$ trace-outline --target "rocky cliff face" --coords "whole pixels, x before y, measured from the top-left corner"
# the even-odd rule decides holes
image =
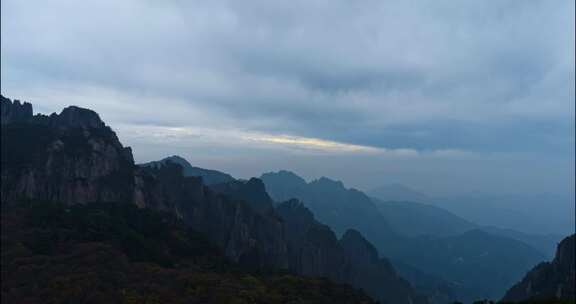
[[[401,263],[452,283],[450,292],[443,287],[436,285],[435,280],[421,280],[417,275],[410,277],[413,287],[422,283],[434,285],[426,285],[424,291],[433,298],[440,300],[456,296],[453,300],[468,302],[483,298],[501,298],[505,291],[505,287],[518,280],[525,272],[543,258],[537,251],[522,242],[509,238],[474,230],[452,236],[442,237],[406,237],[393,230],[370,198],[360,191],[347,188],[340,182],[325,178],[307,182],[293,173],[282,171],[275,173],[268,173],[261,176],[272,196],[277,201],[281,198],[295,198],[301,200],[315,215],[319,221],[328,225],[339,235],[344,233],[349,229],[357,230],[376,247],[381,255],[392,259],[396,263]]]
[[[32,117],[33,113],[31,104],[26,102],[22,104],[18,99],[13,102],[11,100],[0,95],[0,123],[5,124],[17,122],[24,122],[30,120]]]
[[[376,244],[390,243],[391,239],[395,238],[395,234],[380,213],[370,198],[358,190],[345,188],[342,182],[323,177],[308,183],[300,177],[289,171],[264,173],[261,177],[274,200],[283,201],[293,198],[303,201],[306,205],[316,216],[319,221],[328,225],[340,236],[348,229],[352,228],[356,229]]]
[[[136,174],[135,203],[143,207],[150,207],[175,214],[197,231],[202,232],[223,249],[225,253],[230,259],[243,265],[254,269],[263,268],[288,268],[287,250],[284,238],[283,223],[276,217],[267,215],[257,211],[252,208],[242,200],[235,200],[222,195],[203,185],[200,177],[183,177],[180,165],[168,163],[160,166],[140,169]]]
[[[312,212],[297,200],[293,199],[277,205],[276,211],[284,221],[286,230],[286,236],[291,264],[291,268],[295,271],[309,275],[329,277],[333,280],[346,282],[356,287],[361,288],[369,295],[384,303],[406,304],[415,303],[427,303],[426,299],[416,294],[409,283],[398,276],[390,263],[385,259],[379,258],[377,250],[358,232],[354,230],[348,230],[339,242],[330,228],[316,221]]]
[[[271,214],[273,207],[273,202],[267,192],[263,182],[260,179],[252,178],[247,181],[237,180],[211,185],[210,188],[217,192],[236,200],[242,200],[253,209],[266,214]]]
[[[427,301],[423,297],[416,295],[408,282],[401,278],[396,272],[388,260],[383,258],[379,258],[376,248],[371,244],[356,230],[348,230],[343,236],[340,241],[341,246],[347,255],[351,260],[351,284],[354,286],[360,286],[369,294],[388,303],[424,303]]]
[[[231,182],[235,180],[231,175],[215,170],[208,169],[196,167],[192,166],[187,160],[177,155],[174,155],[158,161],[154,161],[138,165],[143,167],[156,166],[168,162],[179,164],[183,169],[183,176],[194,176],[201,177],[203,184],[210,186],[212,185],[224,183]]]
[[[131,191],[134,166],[131,150],[122,146],[113,131],[103,123],[95,112],[77,107],[66,107],[61,113],[48,116],[40,115],[32,116],[32,106],[27,103],[12,102],[2,96],[2,114],[1,196],[2,202],[26,199],[57,201],[69,204],[108,201],[127,202],[131,200]]]
[[[552,262],[542,262],[525,275],[522,281],[515,285],[507,292],[502,301],[521,301],[531,299],[545,300],[554,299],[576,299],[576,266],[575,262],[576,258],[576,235],[573,234],[565,239],[558,245],[556,255]]]
[[[300,202],[296,200],[289,200],[277,206],[276,211],[283,220],[285,224],[290,260],[290,269],[296,272],[312,276],[321,276],[330,278],[338,282],[348,282],[350,279],[350,261],[341,248],[335,235],[330,228],[317,222],[314,218],[313,214]]]
[[[179,165],[168,165],[157,168],[139,168],[135,166],[130,148],[123,147],[114,132],[100,120],[99,116],[93,111],[76,107],[68,107],[59,114],[32,116],[31,105],[18,103],[2,97],[1,200],[3,204],[29,199],[60,202],[68,204],[83,204],[95,202],[113,202],[134,203],[140,206],[174,213],[196,230],[203,232],[224,249],[226,255],[234,261],[262,268],[287,268],[286,252],[281,221],[274,217],[261,215],[243,202],[226,198],[204,186],[199,178],[184,177]]]
[[[363,261],[363,255],[354,250],[345,251],[330,228],[317,222],[311,212],[294,200],[281,205],[275,210],[261,180],[232,181],[207,187],[202,181],[202,177],[184,175],[182,166],[173,162],[165,162],[152,166],[135,166],[130,148],[123,147],[114,132],[102,122],[96,112],[76,107],[68,107],[59,114],[33,116],[31,105],[13,102],[2,96],[1,171],[1,204],[16,203],[21,200],[54,201],[69,204],[82,204],[102,202],[121,202],[171,213],[195,230],[201,232],[220,247],[228,258],[252,269],[290,269],[301,274],[327,277],[339,282],[351,282],[357,287],[368,289],[368,280],[360,279],[359,270],[372,263]],[[379,272],[374,278],[381,281],[373,283],[384,289],[388,288],[384,284],[397,284],[398,277],[388,275],[393,273],[389,264],[375,260]],[[382,300],[393,303],[414,303],[413,299],[404,295],[403,289],[397,302],[391,293],[374,294]],[[350,276],[355,268],[356,277]]]

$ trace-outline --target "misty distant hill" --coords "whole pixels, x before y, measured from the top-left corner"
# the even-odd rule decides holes
[[[373,201],[392,228],[399,233],[408,236],[421,236],[425,235],[436,236],[449,236],[463,233],[477,227],[478,226],[441,208],[426,204],[408,201],[383,201],[376,198],[372,198]]]
[[[552,194],[526,195],[497,195],[473,194],[439,198],[430,196],[403,185],[396,184],[378,187],[381,191],[372,190],[374,201],[393,228],[400,233],[411,236],[424,235],[441,236],[452,235],[476,228],[490,233],[507,237],[524,242],[551,258],[556,250],[556,245],[566,233],[573,233],[575,225],[573,216],[574,212],[565,212],[574,208],[574,204],[569,197]],[[390,197],[402,198],[395,201],[387,201]],[[420,199],[412,202],[407,198]]]
[[[271,197],[278,202],[295,198],[303,202],[316,216],[322,222],[333,228],[338,234],[342,234],[349,229],[355,229],[360,231],[370,240],[374,242],[378,239],[385,239],[395,234],[376,206],[368,196],[359,190],[345,188],[343,182],[324,177],[308,182],[293,172],[283,171],[266,173],[261,176]]]
[[[424,203],[430,200],[429,196],[423,193],[401,184],[390,184],[377,187],[367,192],[370,196],[378,198],[384,201],[398,201],[417,202]]]
[[[576,224],[574,194],[536,193],[498,194],[476,193],[470,193],[436,196],[427,195],[408,186],[399,184],[382,185],[367,192],[371,195],[383,201],[398,201],[424,203],[444,209],[461,218],[481,226],[487,226],[513,230],[529,234],[545,235],[549,234],[555,237],[572,233]]]
[[[462,301],[469,302],[482,298],[499,298],[503,296],[505,288],[523,276],[526,271],[545,258],[541,253],[525,243],[505,237],[492,234],[475,229],[456,236],[440,238],[420,238],[408,240],[400,247],[400,251],[385,253],[424,272],[446,279],[460,287],[454,290]]]
[[[553,257],[557,243],[562,239],[562,236],[557,234],[548,234],[528,233],[510,229],[491,226],[482,226],[467,220],[452,213],[442,208],[429,204],[413,202],[405,202],[383,201],[376,198],[372,198],[375,204],[379,209],[386,220],[395,231],[406,236],[430,236],[434,237],[451,236],[457,235],[473,229],[478,229],[496,235],[504,236],[513,239],[524,242],[542,253],[547,257]]]
[[[427,295],[431,303],[439,303],[437,304],[452,303],[456,299],[462,299],[470,291],[461,291],[462,287],[437,275],[427,273],[413,266],[401,261],[396,260],[392,262],[394,267],[399,274],[413,285],[415,289]]]
[[[575,212],[574,196],[546,193],[539,194],[517,194],[499,195],[477,194],[462,195],[430,199],[427,203],[446,209],[468,220],[483,226],[492,226],[519,231],[531,234],[542,234],[565,235],[573,233],[576,225],[574,216]]]
[[[481,226],[480,229],[489,233],[503,236],[524,242],[525,243],[540,251],[542,253],[548,258],[552,258],[555,253],[557,244],[562,240],[562,236],[555,234],[531,234],[518,231],[512,229],[508,229],[491,226]]]
[[[175,155],[163,159],[158,161],[154,161],[142,164],[139,166],[157,166],[161,164],[165,164],[167,162],[172,162],[181,166],[182,166],[184,176],[191,176],[202,177],[203,183],[207,185],[212,185],[222,183],[230,182],[235,180],[231,175],[215,170],[201,168],[192,166],[187,160],[179,156]]]
[[[309,182],[288,170],[263,174],[261,178],[273,200],[280,201],[292,198],[300,199],[320,219],[338,232],[353,229],[360,231],[377,247],[382,254],[396,262],[400,262],[412,267],[401,266],[404,272],[411,275],[412,283],[421,285],[422,290],[426,290],[429,299],[434,298],[434,294],[441,293],[436,299],[448,298],[455,294],[462,300],[470,301],[482,298],[499,298],[504,294],[506,286],[516,281],[531,267],[544,258],[542,253],[521,241],[476,229],[475,225],[446,211],[439,208],[418,203],[384,203],[383,211],[370,197],[358,190],[346,188],[343,183],[325,177]],[[423,233],[427,228],[439,235],[417,236],[413,235]],[[439,289],[437,282],[449,282]],[[393,222],[399,216],[405,223]],[[386,210],[393,213],[383,215]],[[439,227],[429,228],[435,225],[445,225]],[[419,227],[407,227],[413,225]]]

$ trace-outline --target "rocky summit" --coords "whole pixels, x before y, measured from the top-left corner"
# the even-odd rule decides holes
[[[149,166],[135,166],[131,149],[122,145],[113,130],[102,121],[97,113],[76,106],[65,108],[61,113],[49,115],[33,114],[31,104],[18,102],[2,97],[2,117],[1,200],[4,207],[32,201],[59,203],[69,206],[116,203],[134,205],[141,208],[169,214],[214,243],[230,261],[252,271],[288,271],[296,274],[329,278],[334,282],[346,283],[365,290],[371,296],[385,303],[425,303],[426,299],[417,299],[415,291],[393,272],[390,266],[380,260],[365,261],[353,250],[346,250],[331,229],[315,220],[313,214],[299,202],[289,201],[274,208],[272,199],[268,195],[264,184],[259,178],[246,181],[218,177],[222,182],[204,185],[203,176],[185,175],[183,166],[177,162],[159,162]],[[366,273],[366,265],[379,265],[373,272]],[[370,281],[371,274],[379,280]]]
[[[131,149],[122,146],[114,132],[101,121],[97,113],[90,110],[74,107],[65,108],[60,114],[44,115],[32,115],[32,106],[28,103],[12,102],[2,96],[2,145],[1,198],[3,202],[25,199],[55,201],[71,204],[106,201],[127,202],[132,200],[134,165]]]

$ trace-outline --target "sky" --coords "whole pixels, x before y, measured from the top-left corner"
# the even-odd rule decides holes
[[[307,178],[328,176],[364,190],[383,184],[402,183],[426,193],[441,195],[474,191],[490,193],[574,193],[574,108],[575,44],[573,0],[510,0],[492,1],[402,0],[248,1],[54,0],[37,1],[1,0],[1,89],[4,96],[31,102],[38,113],[58,112],[69,104],[94,109],[117,133],[123,143],[133,148],[137,163],[179,154],[195,165],[221,170],[243,178],[287,168]]]

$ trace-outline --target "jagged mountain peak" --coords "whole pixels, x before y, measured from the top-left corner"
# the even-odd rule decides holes
[[[301,201],[297,199],[290,199],[286,201],[279,204],[278,207],[279,209],[281,206],[285,206],[286,208],[295,209],[307,209]]]
[[[295,173],[291,171],[285,170],[280,170],[276,172],[268,172],[261,175],[261,179],[274,180],[280,182],[286,183],[290,185],[304,185],[307,183],[305,179]]]
[[[285,217],[297,217],[302,220],[311,222],[315,220],[313,213],[305,206],[303,202],[302,202],[297,199],[291,199],[281,203],[276,207],[276,211],[281,214]]]
[[[22,102],[18,99],[11,100],[11,99],[4,96],[5,95],[0,94],[0,102],[3,104],[10,104],[14,106],[23,106],[27,108],[32,108],[32,104],[28,102]]]
[[[353,229],[348,229],[344,234],[339,243],[348,257],[350,257],[352,266],[351,272],[352,280],[359,286],[363,286],[368,293],[375,295],[379,298],[386,299],[391,303],[428,303],[428,301],[422,296],[413,292],[412,288],[408,282],[398,276],[395,270],[387,259],[383,258],[379,258],[379,254],[376,248],[358,231]]]
[[[2,202],[17,200],[19,198],[52,200],[69,204],[108,201],[127,201],[131,200],[132,176],[134,165],[131,149],[122,145],[113,131],[103,123],[98,114],[94,111],[74,106],[65,108],[61,113],[48,116],[40,114],[32,116],[32,106],[27,103],[12,102],[3,96],[2,101]]]
[[[289,269],[303,275],[326,277],[338,282],[347,283],[363,288],[371,281],[371,294],[386,302],[409,304],[414,290],[390,288],[388,294],[375,292],[399,281],[385,268],[378,268],[375,273],[380,280],[373,282],[362,272],[357,271],[363,267],[352,265],[331,228],[315,220],[311,211],[296,201],[288,202],[275,210],[262,180],[255,178],[245,181],[237,180],[221,172],[192,167],[177,158],[135,166],[131,157],[110,128],[95,130],[85,129],[101,125],[101,120],[95,112],[77,107],[68,107],[60,114],[35,117],[21,123],[2,125],[2,181],[1,185],[2,202],[17,202],[22,199],[63,202],[69,204],[122,202],[171,214],[193,229],[204,234],[220,247],[228,258],[253,270],[268,269]],[[206,186],[203,178],[216,175],[226,178],[224,182]],[[357,269],[353,281],[350,276],[350,267]],[[21,157],[22,151],[31,153],[30,157]],[[347,213],[354,208],[341,210]],[[397,302],[395,296],[404,299]]]
[[[345,189],[343,182],[338,180],[334,180],[330,178],[323,176],[313,181],[309,184],[313,184],[326,187],[333,187],[341,189]]]
[[[49,116],[41,114],[33,115],[33,107],[31,103],[23,102],[23,103],[16,99],[13,101],[5,97],[0,95],[1,117],[1,124],[28,122],[35,124],[50,125],[61,128],[102,128],[106,126],[99,116],[95,111],[77,106],[69,106],[63,109],[59,114],[53,113]]]
[[[572,234],[571,236],[567,237],[560,242],[557,247],[557,253],[555,258],[560,264],[564,264],[569,265],[569,263],[572,263],[572,267],[574,270],[574,256],[576,253],[576,234]]]
[[[192,166],[189,161],[185,159],[185,158],[178,155],[172,155],[161,160],[164,161],[170,161],[175,162],[179,164],[190,166]]]
[[[341,238],[340,242],[343,247],[351,252],[355,252],[355,256],[361,255],[360,259],[367,260],[375,262],[378,258],[378,251],[369,241],[364,238],[360,232],[354,229],[348,229]]]
[[[244,183],[251,189],[253,189],[259,191],[267,191],[264,189],[266,189],[264,184],[262,180],[258,178],[252,177],[247,181]]]
[[[208,169],[192,166],[189,161],[182,157],[178,155],[171,155],[173,156],[166,157],[158,161],[154,161],[145,163],[139,165],[144,167],[149,166],[157,166],[164,163],[171,162],[177,164],[181,166],[183,170],[183,174],[186,176],[190,176],[201,177],[204,184],[207,185],[213,185],[230,182],[236,180],[235,178],[228,174],[220,171]]]
[[[522,280],[507,291],[502,301],[548,300],[555,299],[576,299],[576,233],[563,239],[558,245],[555,257],[551,262],[544,262],[539,264],[526,274]]]
[[[264,183],[259,178],[252,178],[247,181],[243,180],[234,180],[226,182],[211,184],[210,188],[217,192],[228,196],[234,199],[245,201],[251,208],[260,212],[269,213],[273,208],[273,201],[267,192]]]
[[[6,124],[16,122],[20,122],[27,121],[31,119],[33,114],[33,108],[31,104],[27,102],[22,103],[16,99],[12,101],[0,94],[0,110],[1,116],[0,121],[2,124]]]
[[[285,182],[276,175],[267,174],[262,176],[268,190],[272,197],[278,202],[294,198],[301,200],[315,215],[319,221],[328,224],[339,235],[343,234],[347,229],[352,228],[358,229],[370,239],[373,240],[390,237],[393,233],[383,219],[378,210],[369,197],[360,191],[353,189],[347,189],[343,183],[326,177],[322,177],[308,183],[292,184]]]
[[[57,116],[57,120],[58,124],[63,126],[70,127],[98,128],[106,126],[98,114],[92,110],[76,106],[69,106],[64,108],[61,113]]]

